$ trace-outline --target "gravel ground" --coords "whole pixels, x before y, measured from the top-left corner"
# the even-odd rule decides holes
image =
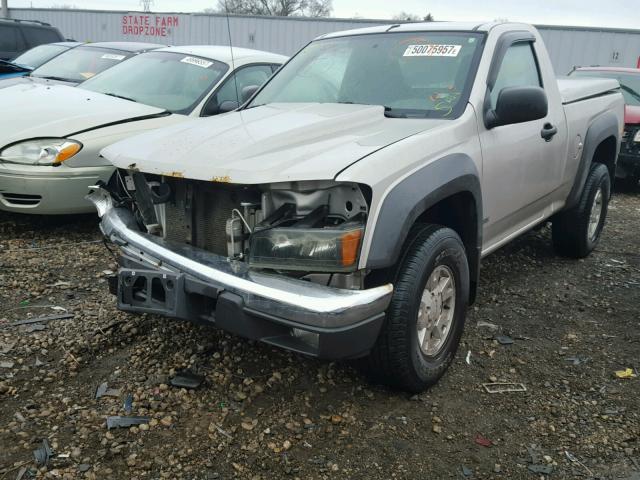
[[[370,385],[350,366],[317,361],[233,337],[210,328],[149,316],[136,316],[116,311],[104,277],[117,266],[101,242],[95,217],[38,218],[0,214],[0,479],[37,478],[337,479],[556,478],[640,479],[640,378],[617,379],[614,371],[640,368],[640,194],[627,191],[615,195],[602,242],[590,258],[576,262],[553,256],[548,227],[529,233],[485,260],[478,302],[472,307],[458,357],[440,384],[423,395],[412,396]],[[184,368],[204,376],[204,383],[193,391],[171,386],[171,378]],[[105,419],[109,415],[137,415],[151,418],[146,425],[107,430]],[[523,383],[526,392],[488,394],[481,384],[498,381]],[[59,315],[67,311],[74,317],[16,327],[9,323],[43,315]],[[37,467],[32,454],[46,438],[53,452],[47,466]],[[96,399],[96,388],[107,381],[110,395]],[[132,401],[130,412],[123,406],[128,396]]]

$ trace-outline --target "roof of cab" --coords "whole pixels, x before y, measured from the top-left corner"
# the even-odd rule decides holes
[[[87,43],[82,46],[91,47],[106,48],[124,51],[129,52],[139,52],[161,48],[167,45],[149,43],[145,42],[94,42],[92,43]]]
[[[468,32],[473,31],[486,32],[499,25],[511,24],[521,26],[525,25],[521,23],[503,22],[410,22],[412,23],[389,24],[330,33],[319,36],[317,39],[324,38],[330,38],[355,35],[369,34],[391,32],[406,32],[429,31],[455,31]]]
[[[230,64],[232,63],[232,58],[235,62],[242,63],[247,63],[251,61],[265,62],[284,63],[289,57],[264,51],[235,47],[232,49],[228,46],[200,45],[194,45],[192,46],[173,46],[160,49],[159,51],[176,53],[199,56]]]

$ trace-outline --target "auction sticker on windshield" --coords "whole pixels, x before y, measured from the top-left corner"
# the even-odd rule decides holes
[[[124,59],[127,56],[123,55],[113,54],[106,53],[108,54],[103,54],[101,58],[104,59],[120,61]]]
[[[184,57],[181,61],[181,62],[190,64],[198,66],[204,68],[208,68],[214,63],[200,58],[194,57]]]
[[[462,47],[461,45],[452,45],[430,44],[424,44],[422,45],[409,45],[406,49],[403,56],[418,56],[441,57],[457,57]]]

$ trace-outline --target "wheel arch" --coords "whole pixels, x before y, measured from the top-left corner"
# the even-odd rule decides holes
[[[581,194],[592,163],[601,163],[607,166],[612,184],[614,183],[617,160],[619,149],[619,128],[617,116],[613,112],[608,111],[596,118],[591,124],[588,129],[585,137],[583,153],[578,167],[573,186],[566,201],[565,210],[574,207],[578,202]]]
[[[479,276],[482,239],[482,201],[480,179],[475,163],[468,155],[458,153],[448,155],[432,162],[411,174],[394,186],[385,198],[375,224],[373,236],[366,263],[367,269],[382,271],[392,269],[401,259],[413,227],[420,223],[430,223],[439,224],[450,228],[457,232],[463,242],[468,260],[471,284],[470,301],[474,300]]]

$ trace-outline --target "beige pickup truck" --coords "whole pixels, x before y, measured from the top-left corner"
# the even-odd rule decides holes
[[[192,120],[127,139],[104,149],[101,154],[118,168],[116,181],[96,187],[90,195],[100,214],[102,231],[121,251],[119,271],[112,284],[120,308],[207,323],[245,337],[325,359],[358,359],[373,380],[417,393],[436,382],[452,362],[463,331],[467,306],[475,299],[482,258],[542,222],[552,221],[554,244],[559,254],[577,258],[587,256],[597,244],[604,226],[623,126],[623,99],[616,81],[601,79],[557,79],[539,33],[530,25],[509,23],[470,24],[412,23],[327,34],[311,42],[288,62],[237,111],[214,118]]]

